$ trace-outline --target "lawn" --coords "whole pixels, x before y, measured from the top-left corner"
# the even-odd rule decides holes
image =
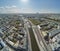
[[[39,25],[40,23],[40,21],[39,20],[30,18],[29,20],[35,25]]]
[[[35,38],[32,28],[29,28],[29,30],[31,41],[32,51],[40,51]]]

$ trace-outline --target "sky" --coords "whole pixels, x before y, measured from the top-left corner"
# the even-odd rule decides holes
[[[38,13],[36,12],[43,13],[60,13],[60,0],[0,0],[0,13]]]

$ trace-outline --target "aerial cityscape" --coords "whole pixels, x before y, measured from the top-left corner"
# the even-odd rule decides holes
[[[58,0],[45,0],[47,1],[43,0],[0,0],[0,51],[60,51],[60,1]]]

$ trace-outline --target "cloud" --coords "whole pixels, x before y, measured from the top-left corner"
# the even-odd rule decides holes
[[[42,13],[59,13],[59,11],[58,10],[48,9],[41,9],[37,12]]]
[[[57,13],[59,12],[54,10],[48,9],[43,9],[37,10],[30,8],[20,8],[14,5],[10,6],[8,6],[0,7],[0,13],[37,13],[35,12],[44,13]]]
[[[4,7],[9,9],[12,8],[16,8],[16,6],[12,5],[14,6],[6,6]]]
[[[0,9],[3,9],[5,7],[0,7]]]
[[[21,10],[17,7],[13,5],[14,6],[10,6],[0,7],[0,13],[19,13],[20,11]]]
[[[34,13],[35,11],[31,8],[22,8],[21,11],[23,13]]]
[[[10,6],[0,7],[0,13],[34,13],[34,10],[30,8],[18,8],[17,6],[13,5],[14,6]]]

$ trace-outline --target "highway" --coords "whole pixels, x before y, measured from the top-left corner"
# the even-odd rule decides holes
[[[30,39],[29,30],[28,32],[28,27],[31,27],[34,33],[35,38],[37,43],[40,50],[41,51],[52,51],[46,43],[42,35],[41,30],[37,27],[39,26],[35,26],[30,20],[26,19],[24,19],[25,25],[28,35],[29,42],[28,40],[29,43],[28,46],[29,44],[28,48],[29,46],[29,51],[32,51]]]
[[[27,35],[27,47],[28,45],[27,49],[29,50],[26,51],[32,51],[31,44],[30,35],[28,29],[29,25],[23,17],[24,25],[25,31]]]
[[[36,26],[29,20],[30,25],[32,25],[32,27],[36,40],[38,45],[40,49],[40,51],[51,51],[51,50],[48,45],[47,45],[45,41],[39,28]]]

